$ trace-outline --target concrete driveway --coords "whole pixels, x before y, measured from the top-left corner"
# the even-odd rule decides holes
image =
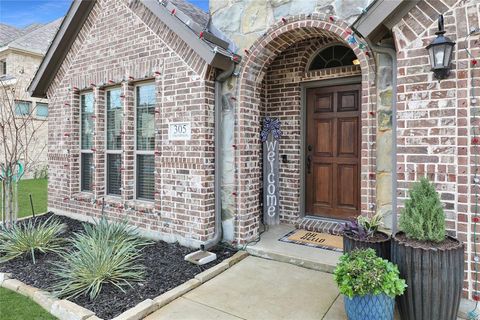
[[[300,267],[286,263],[250,256],[226,271],[174,301],[147,317],[148,320],[166,319],[173,320],[179,319],[184,320],[210,320],[261,319],[316,320],[320,319],[329,320],[342,320],[346,318],[343,312],[343,305],[331,274]]]

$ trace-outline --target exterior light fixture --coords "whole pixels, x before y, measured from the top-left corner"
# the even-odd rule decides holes
[[[437,37],[426,47],[429,53],[431,66],[435,77],[440,80],[447,78],[450,72],[452,55],[455,42],[444,36],[445,32],[444,27],[444,22],[443,15],[440,15],[438,21],[438,30],[436,33]]]

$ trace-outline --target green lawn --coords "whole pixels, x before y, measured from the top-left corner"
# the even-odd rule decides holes
[[[30,203],[29,194],[32,194],[32,197],[34,205],[35,214],[43,213],[47,211],[47,179],[30,179],[26,180],[21,180],[18,187],[19,203],[19,212],[18,216],[21,217],[31,216],[32,212]],[[1,203],[1,197],[0,200]]]
[[[45,320],[56,319],[34,302],[28,298],[12,291],[4,288],[0,288],[0,318],[3,320]]]

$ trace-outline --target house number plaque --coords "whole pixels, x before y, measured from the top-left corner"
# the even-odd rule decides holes
[[[169,126],[168,137],[169,135],[169,140],[190,140],[191,138],[191,123],[189,122],[180,122],[176,123],[170,123]]]
[[[266,117],[263,122],[263,127],[261,133],[261,139],[263,143],[263,211],[264,223],[267,225],[272,225],[279,224],[279,140],[282,134],[280,127],[281,124],[278,118],[274,118]]]

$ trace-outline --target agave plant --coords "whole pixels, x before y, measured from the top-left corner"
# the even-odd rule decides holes
[[[26,222],[18,222],[8,226],[5,225],[0,227],[0,262],[5,262],[26,254],[30,254],[34,265],[36,263],[35,252],[47,253],[48,252],[61,253],[64,247],[65,241],[61,236],[66,230],[66,225],[57,220],[52,216],[40,223],[36,223],[35,219],[30,219]]]
[[[131,282],[141,282],[144,277],[144,266],[140,264],[142,248],[152,242],[140,237],[135,229],[130,228],[126,222],[111,222],[103,218],[93,225],[85,224],[83,233],[76,233],[72,241],[73,249],[63,254],[61,263],[54,268],[54,273],[61,279],[53,288],[60,297],[71,298],[84,294],[89,296],[90,300],[94,300],[102,290],[103,285],[110,283],[124,292],[124,287],[131,286]]]

